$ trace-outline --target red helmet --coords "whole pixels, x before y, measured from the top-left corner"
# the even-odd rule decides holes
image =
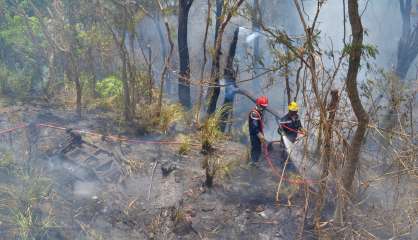
[[[262,106],[263,107],[267,107],[268,105],[268,98],[266,96],[262,96],[256,99],[256,105]]]

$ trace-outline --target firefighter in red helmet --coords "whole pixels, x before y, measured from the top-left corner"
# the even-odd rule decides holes
[[[251,165],[255,165],[258,161],[262,152],[262,145],[265,141],[264,134],[263,129],[264,131],[263,113],[265,109],[268,105],[268,99],[266,96],[262,96],[256,99],[256,106],[250,111],[249,116],[249,130],[251,146]]]

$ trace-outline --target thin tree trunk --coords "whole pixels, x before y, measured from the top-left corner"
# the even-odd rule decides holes
[[[153,19],[154,24],[156,27],[159,38],[161,51],[162,57],[161,55],[162,61],[162,63],[165,64],[167,56],[167,47],[166,42],[164,36],[164,32],[161,26],[160,22],[161,18],[160,13],[157,13],[155,17]],[[170,95],[171,87],[171,83],[167,78],[163,79],[166,81],[165,91],[169,93]]]
[[[46,84],[44,92],[46,96],[48,99],[53,96],[55,85],[56,80],[55,63],[55,50],[51,47],[50,46],[50,51],[48,54],[48,71],[47,84]]]
[[[78,117],[81,117],[82,93],[82,87],[80,82],[79,75],[77,72],[74,77],[74,79],[76,87],[76,112]]]
[[[180,66],[179,77],[178,92],[180,103],[187,109],[191,108],[190,80],[190,65],[188,45],[188,17],[190,8],[194,0],[179,0],[178,27],[178,37],[179,59]]]
[[[167,48],[164,36],[163,30],[160,23],[160,14],[156,14],[158,15],[154,18],[153,17],[153,21],[157,29],[158,36],[159,36],[161,52],[162,56],[161,55],[163,62],[166,60],[167,54]]]
[[[153,89],[154,85],[153,81],[152,64],[152,49],[150,45],[148,47],[148,83],[148,103],[151,104],[153,99]]]
[[[130,93],[128,80],[127,71],[127,58],[126,54],[124,50],[120,50],[124,52],[122,54],[121,52],[122,64],[122,79],[124,95],[124,116],[126,121],[129,122],[133,119],[131,119],[130,108],[131,110],[130,103]]]
[[[163,70],[161,74],[161,76],[160,83],[161,81],[160,88],[159,99],[158,103],[159,109],[158,113],[161,114],[162,108],[162,103],[164,87],[165,79],[165,75],[169,67],[169,66],[171,59],[172,54],[174,49],[174,44],[171,38],[171,33],[168,22],[166,21],[165,20],[165,25],[167,32],[167,36],[169,41],[170,47],[169,55],[166,58],[164,64]]]
[[[360,65],[363,41],[363,28],[360,16],[358,10],[358,0],[348,0],[348,6],[349,18],[353,37],[351,45],[352,47],[349,56],[349,64],[346,82],[348,95],[352,107],[358,121],[358,126],[352,139],[348,151],[351,154],[348,154],[346,164],[344,167],[342,175],[343,188],[349,193],[353,192],[352,187],[356,170],[358,166],[360,156],[360,152],[369,121],[369,117],[367,113],[364,109],[360,99],[357,87],[357,77]]]
[[[215,32],[214,45],[215,53],[212,57],[212,66],[210,79],[214,84],[219,83],[220,65],[221,45],[218,48],[218,39],[221,38],[223,33],[220,33],[220,29],[222,21],[221,17],[223,16],[223,12],[224,0],[216,0],[216,15]],[[220,92],[220,88],[215,86],[211,86],[208,90],[208,103],[207,114],[210,115],[214,113],[216,109],[216,105]]]
[[[389,108],[383,120],[382,127],[390,131],[390,130],[394,128],[399,117],[398,112],[401,100],[402,88],[402,84],[406,82],[407,74],[418,53],[418,24],[411,25],[412,0],[399,0],[400,4],[400,9],[402,20],[402,34],[398,44],[397,63],[395,69],[396,77],[390,78],[390,82],[388,86],[390,94],[389,99]],[[388,138],[387,135],[381,140],[385,146],[389,144]]]
[[[216,0],[216,9],[215,16],[216,14],[215,27],[214,45],[214,48],[216,48],[216,44],[218,36],[218,32],[222,21],[222,18],[221,20],[223,10],[224,0]]]
[[[224,102],[224,112],[222,113],[220,127],[224,133],[228,124],[228,120],[233,111],[233,104],[234,98],[236,91],[236,78],[233,66],[233,63],[235,56],[239,32],[239,28],[236,28],[233,39],[230,46],[228,55],[227,60],[226,68],[224,70],[224,77],[228,86],[226,88]]]
[[[290,75],[289,70],[289,61],[287,60],[285,60],[285,70],[284,68],[285,74],[285,84],[287,96],[287,102],[289,105],[292,100],[291,95],[291,90],[289,78]],[[286,55],[288,59],[289,57],[289,50],[286,50]]]
[[[339,99],[339,94],[338,90],[332,90],[331,93],[331,100],[328,106],[329,113],[327,122],[323,123],[324,132],[323,151],[321,155],[322,171],[321,177],[322,181],[320,185],[320,189],[316,203],[315,217],[314,220],[315,228],[319,231],[320,220],[322,211],[326,197],[327,179],[329,174],[330,166],[330,162],[332,158],[333,154],[332,140],[333,134],[333,126],[336,113],[338,107]]]
[[[236,5],[232,7],[226,15],[222,14],[224,17],[222,22],[219,28],[217,38],[216,37],[215,55],[213,59],[212,66],[211,77],[211,81],[214,85],[209,91],[208,97],[209,101],[207,112],[208,116],[212,114],[216,111],[217,102],[219,97],[220,91],[219,83],[220,77],[220,59],[222,48],[222,43],[223,35],[225,31],[227,25],[231,19],[233,15],[238,9],[242,4],[245,0],[239,0]]]
[[[132,120],[133,114],[131,102],[130,91],[130,86],[128,76],[128,67],[131,71],[129,64],[129,56],[128,51],[126,47],[126,35],[128,27],[128,12],[125,5],[123,7],[123,25],[121,30],[119,34],[120,36],[120,41],[118,38],[118,34],[112,28],[112,26],[108,26],[111,33],[114,41],[118,48],[119,54],[122,64],[122,75],[123,99],[124,107],[123,114],[126,122],[131,122]]]
[[[97,91],[96,90],[96,85],[97,79],[95,65],[95,60],[93,54],[93,48],[91,47],[89,47],[87,51],[88,58],[88,62],[89,70],[92,75],[92,80],[90,84],[91,88],[91,90],[92,98],[96,98],[98,95]]]
[[[398,77],[403,81],[406,77],[409,69],[412,63],[416,57],[418,53],[418,26],[414,25],[414,30],[413,28],[411,32],[411,15],[412,5],[411,0],[400,0],[400,8],[402,19],[402,35],[399,41],[398,45],[397,64],[395,70]]]
[[[260,25],[259,25],[261,17],[261,13],[260,9],[259,0],[253,0],[252,13],[251,19],[252,21],[252,29],[253,33],[259,33],[260,29]],[[253,46],[253,77],[255,77],[259,75],[259,71],[258,71],[260,59],[260,40],[258,36],[254,39]],[[255,78],[253,82],[253,87],[257,89],[260,87],[260,82],[259,84],[258,78]]]
[[[207,61],[207,42],[209,29],[211,16],[211,0],[207,0],[207,4],[208,8],[205,31],[203,45],[203,62],[200,71],[200,84],[199,95],[196,113],[196,123],[198,123],[199,125],[200,119],[200,115],[201,111],[204,92],[203,83],[204,85],[204,74]]]
[[[76,54],[78,45],[77,42],[77,34],[75,18],[75,11],[76,5],[69,6],[69,51],[67,54],[69,62],[70,72],[71,77],[75,84],[76,88],[76,112],[78,117],[81,117],[82,92],[82,88],[80,80],[80,74],[78,64],[78,59]]]

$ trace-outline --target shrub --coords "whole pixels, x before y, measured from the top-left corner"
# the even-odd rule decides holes
[[[159,122],[159,130],[165,133],[167,133],[168,129],[175,123],[184,119],[184,108],[179,104],[173,104],[163,103],[158,122]]]
[[[180,134],[177,138],[181,143],[179,147],[178,153],[181,155],[187,155],[187,153],[189,153],[191,149],[191,141],[190,137],[182,134]]]
[[[144,132],[150,132],[156,130],[165,134],[167,133],[170,128],[180,121],[184,120],[185,116],[185,112],[183,108],[180,104],[175,103],[163,102],[162,105],[161,112],[158,113],[157,109],[158,109],[157,103],[147,104],[143,104],[139,109],[138,107],[136,112],[141,127]]]
[[[122,96],[123,90],[122,85],[122,81],[117,77],[113,75],[112,75],[98,82],[96,86],[97,94],[98,92],[99,96],[104,98],[109,97],[118,96]]]
[[[223,107],[218,109],[215,113],[205,120],[204,124],[203,124],[201,129],[202,151],[204,153],[208,153],[212,151],[213,151],[213,145],[224,136],[221,130],[220,129],[220,122],[224,112],[227,111],[227,107]]]
[[[100,108],[118,110],[122,109],[122,104],[123,90],[122,81],[117,77],[113,75],[99,81],[96,85],[96,91],[99,97],[99,98],[93,100],[93,102],[91,105],[92,108],[98,107]]]

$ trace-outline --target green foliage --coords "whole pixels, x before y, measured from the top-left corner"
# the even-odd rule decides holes
[[[7,24],[3,24],[2,28],[0,32],[0,37],[4,42],[6,44],[12,46],[16,49],[17,48],[21,51],[33,51],[35,47],[31,40],[27,35],[27,31],[28,31],[34,34],[37,34],[36,37],[41,37],[40,33],[41,33],[39,20],[35,17],[28,17],[28,19],[24,19],[16,14],[12,16],[6,16]],[[45,47],[43,46],[36,46],[37,47]]]
[[[96,91],[99,97],[100,98],[94,99],[85,99],[86,103],[90,103],[89,108],[95,108],[97,107],[109,110],[121,111],[123,102],[123,90],[122,81],[117,77],[113,75],[99,81],[96,85]],[[92,91],[83,91],[86,92],[94,92]],[[89,84],[85,84],[83,85],[89,86]]]
[[[38,52],[45,47],[46,40],[43,37],[38,18],[33,16],[22,17],[18,14],[12,13],[12,8],[8,8],[6,2],[0,2],[0,8],[3,9],[0,21],[0,47],[2,50],[3,59],[0,59],[0,89],[3,94],[13,95],[20,98],[26,97],[35,85],[40,83],[42,79],[41,69],[42,67]],[[25,4],[21,2],[18,5],[25,9]]]
[[[31,87],[31,78],[30,73],[31,75],[30,69],[13,70],[7,67],[3,63],[0,66],[0,91],[2,94],[15,95],[15,97],[22,98],[28,95]]]
[[[123,91],[122,86],[122,81],[117,77],[113,75],[110,76],[98,82],[96,86],[96,89],[98,93],[101,97],[106,97],[121,96]]]
[[[375,59],[378,53],[379,53],[378,49],[375,45],[369,44],[364,44],[361,46],[354,46],[350,44],[347,44],[343,49],[343,54],[346,55],[350,54],[351,51],[355,48],[361,48],[362,52],[362,55],[366,58],[371,58]]]

